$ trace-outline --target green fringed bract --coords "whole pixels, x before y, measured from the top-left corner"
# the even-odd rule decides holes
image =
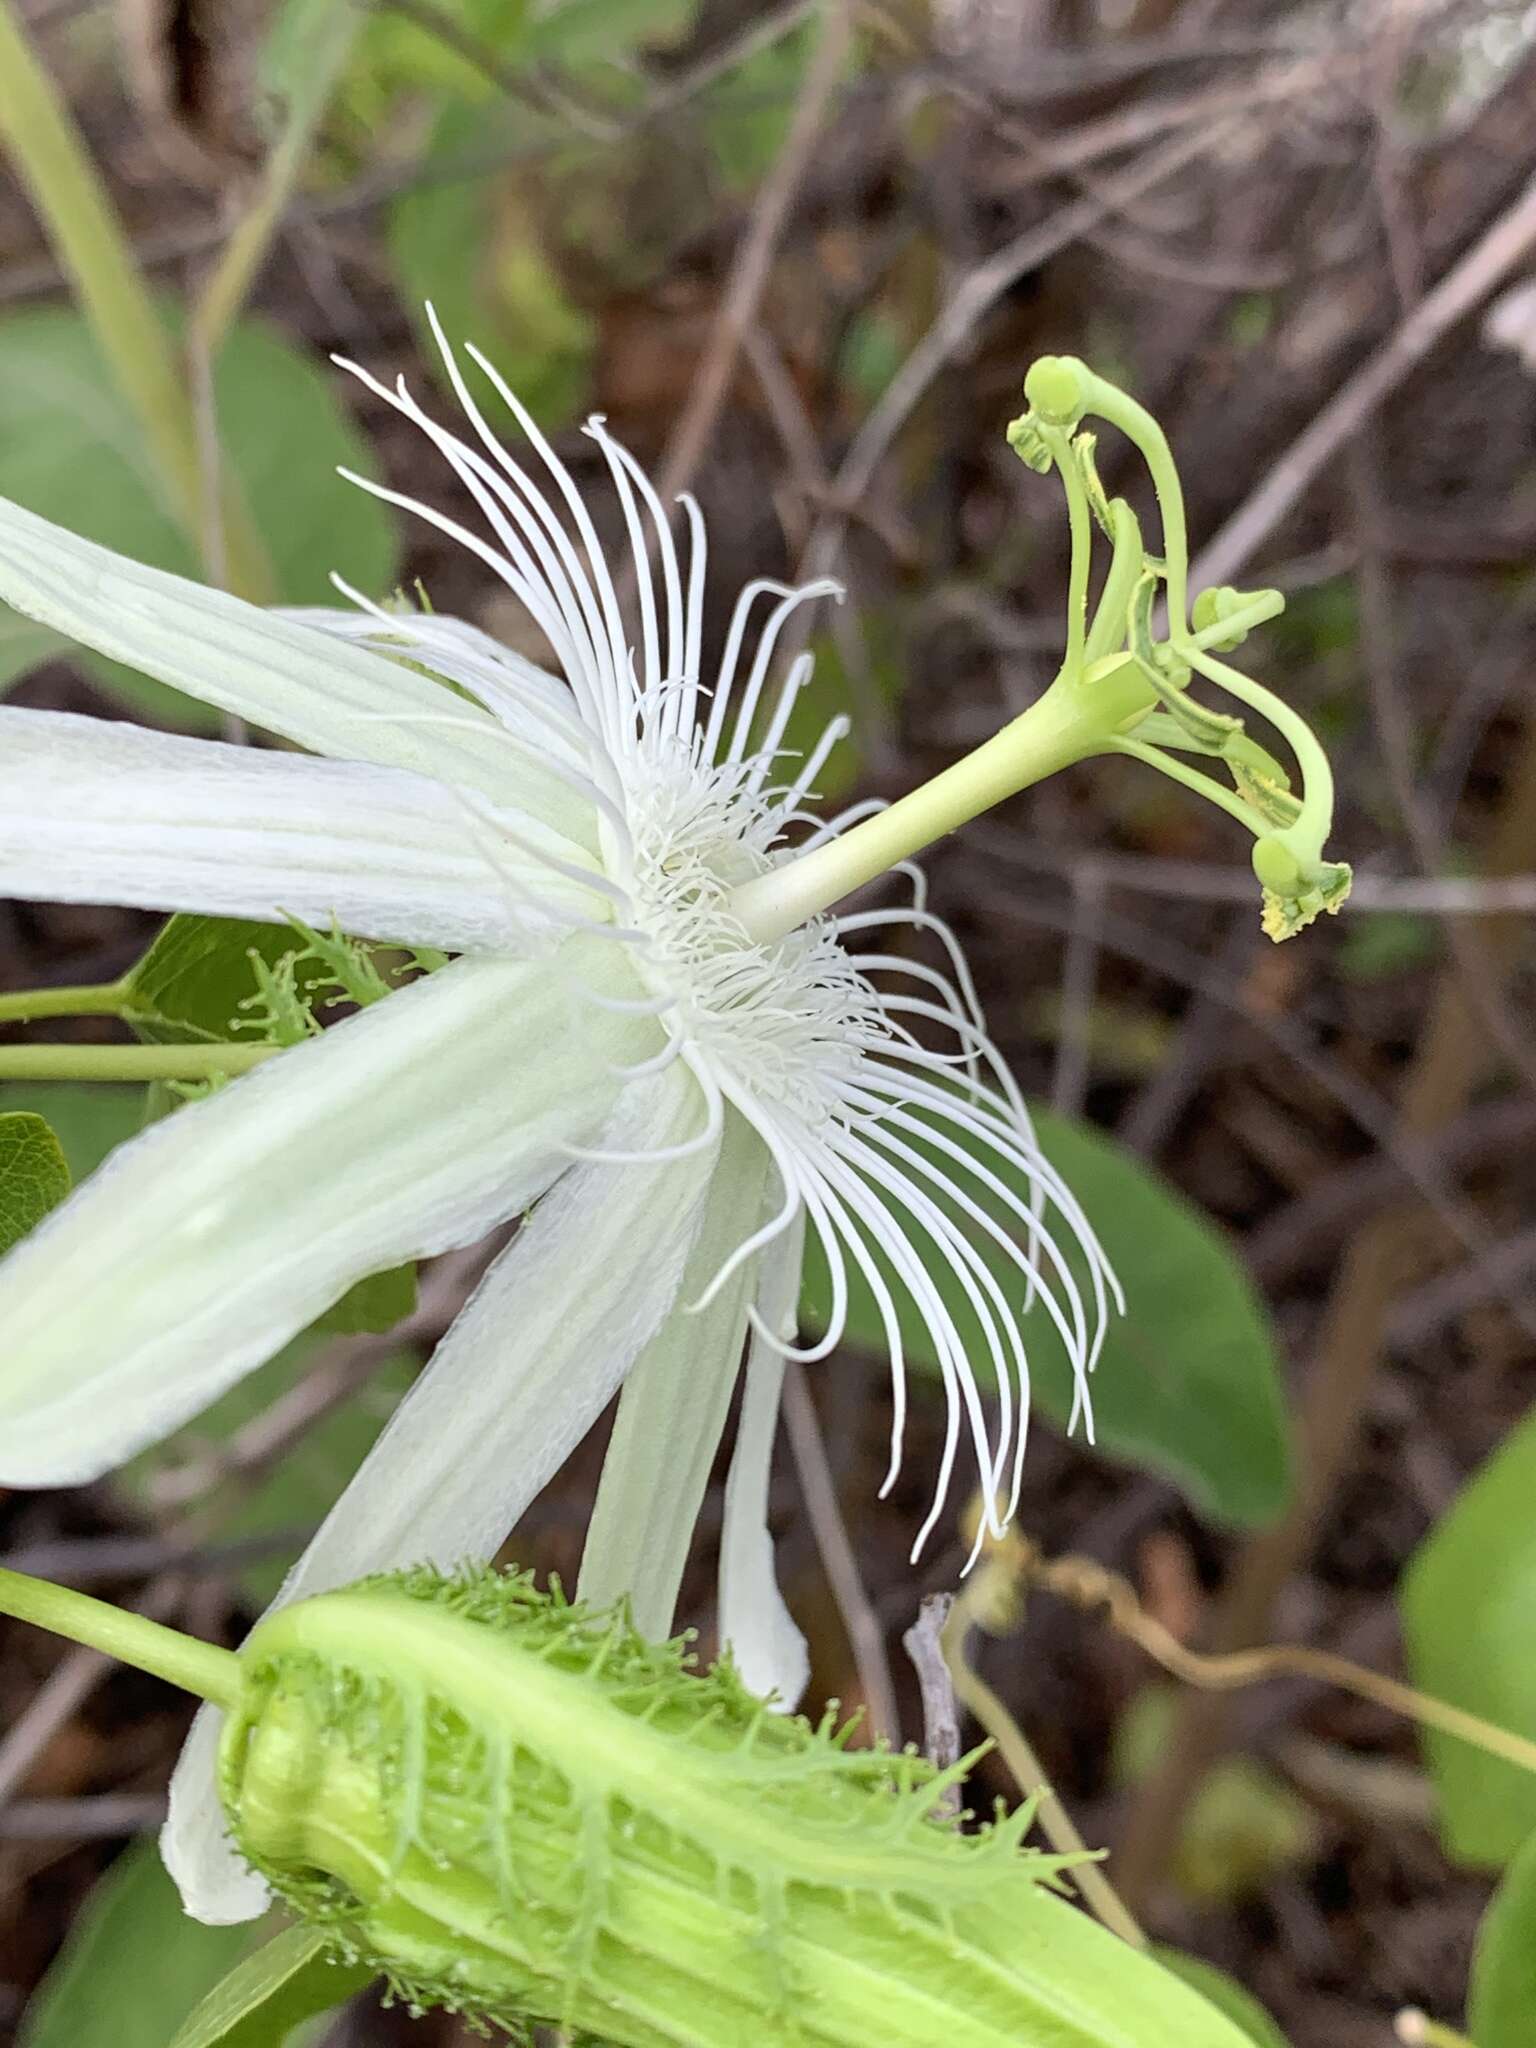
[[[622,1614],[595,1614],[517,1574],[415,1570],[306,1600],[261,1621],[240,1655],[241,1691],[222,1740],[220,1788],[237,1847],[304,1921],[327,1931],[339,1955],[373,1964],[413,2007],[444,2006],[524,2040],[536,2020],[625,2048],[1058,2048],[1240,2048],[1231,2026],[1154,1962],[1108,1936],[1059,1895],[1064,1860],[1023,1848],[1029,1808],[967,1834],[940,1810],[941,1794],[966,1768],[941,1773],[911,1753],[849,1748],[849,1728],[785,1717],[746,1691],[728,1665],[697,1674],[683,1644],[649,1645]]]

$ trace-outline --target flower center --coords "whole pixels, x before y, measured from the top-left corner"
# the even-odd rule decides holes
[[[715,1083],[732,1099],[773,1100],[817,1121],[834,1110],[864,1048],[891,1040],[873,992],[845,953],[829,920],[817,915],[767,940],[750,935],[734,909],[737,892],[771,874],[778,864],[772,848],[783,823],[771,803],[750,789],[744,764],[699,765],[681,748],[673,761],[656,764],[643,790],[631,790],[626,808],[633,847],[615,875],[629,892],[631,923],[647,936],[634,953],[634,965],[650,992],[668,1003],[660,1021],[685,1053],[706,1064]]]

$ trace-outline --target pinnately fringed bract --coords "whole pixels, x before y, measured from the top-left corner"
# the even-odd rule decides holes
[[[1239,2048],[1239,2037],[1203,2000],[1095,1926],[1058,1894],[1061,1861],[1022,1848],[1027,1809],[968,1834],[937,1810],[948,1778],[912,1754],[848,1748],[846,1731],[773,1714],[726,1669],[694,1673],[681,1645],[648,1645],[621,1615],[594,1615],[516,1575],[414,1571],[305,1600],[264,1619],[241,1652],[241,1700],[227,1723],[221,1758],[222,1797],[238,1847],[304,1921],[329,1929],[339,1953],[373,1962],[410,2004],[448,2007],[523,2038],[536,2019],[629,2048],[1207,2048]]]

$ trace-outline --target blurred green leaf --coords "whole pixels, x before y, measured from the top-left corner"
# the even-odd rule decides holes
[[[301,2024],[334,2010],[373,1979],[367,1966],[339,1964],[326,1959],[326,1937],[312,1929],[291,1926],[242,1961],[202,1999],[169,2044],[169,2048],[280,2048]]]
[[[1536,1414],[1534,1410],[1467,1484],[1409,1561],[1400,1594],[1410,1677],[1416,1687],[1536,1741],[1536,1479]],[[1421,1736],[1438,1797],[1440,1831],[1451,1856],[1473,1865],[1501,1864],[1516,1853],[1536,1829],[1536,1776],[1454,1737],[1426,1729]]]
[[[1167,1060],[1176,1029],[1170,1018],[1137,1002],[1121,1002],[1103,995],[1096,999],[1085,1018],[1072,1017],[1073,1028],[1083,1028],[1094,1074],[1107,1079],[1145,1081]],[[1021,1003],[1021,1023],[1048,1045],[1059,1046],[1066,1028],[1068,1006],[1059,987],[1041,990]]]
[[[1469,1987],[1468,2026],[1476,2048],[1529,2048],[1536,2014],[1536,1834],[1531,1835],[1513,1859],[1482,1920],[1477,1939]]]
[[[1249,1993],[1225,1972],[1203,1960],[1164,1946],[1156,1946],[1154,1953],[1163,1965],[1203,1995],[1216,2009],[1235,2022],[1259,2048],[1288,2048],[1285,2038],[1269,2015]]]
[[[911,349],[911,341],[890,307],[877,304],[860,312],[851,323],[843,348],[842,361],[847,387],[869,407],[881,396]]]
[[[1176,1884],[1189,1899],[1204,1905],[1226,1904],[1254,1893],[1273,1877],[1309,1862],[1317,1846],[1317,1826],[1310,1808],[1269,1766],[1246,1756],[1220,1759],[1206,1776],[1183,1821],[1169,1866]],[[1133,1697],[1115,1732],[1111,1764],[1117,1783],[1131,1786],[1147,1778],[1165,1750],[1175,1705],[1173,1688],[1151,1683]]]
[[[125,1850],[95,1884],[61,1951],[24,2011],[18,2048],[163,2048],[197,2003],[235,1963],[251,1937],[246,1925],[211,1927],[187,1917],[152,1841],[144,1840]]]
[[[1352,979],[1369,982],[1386,980],[1425,965],[1436,958],[1440,949],[1440,934],[1434,920],[1416,912],[1379,912],[1354,918],[1346,924],[1335,955],[1341,972]]]
[[[146,1090],[140,1086],[84,1083],[14,1082],[0,1085],[0,1112],[29,1111],[47,1118],[61,1146],[73,1184],[79,1182],[96,1169],[109,1152],[144,1127]]]
[[[849,673],[835,640],[826,632],[812,639],[815,667],[794,701],[781,743],[786,756],[809,757],[834,719],[845,716],[851,720],[850,731],[833,747],[816,779],[815,789],[824,808],[850,795],[860,780],[873,736],[868,729],[870,716],[875,709],[893,710],[899,704],[905,675],[899,632],[889,621],[871,620],[865,646],[868,661],[869,690],[862,693]],[[759,713],[753,743],[758,743],[775,710],[776,696],[771,688]]]
[[[746,191],[761,179],[783,146],[797,106],[803,75],[817,33],[813,23],[804,22],[765,48],[750,55],[701,96],[697,109],[705,137],[727,191]]]
[[[437,179],[431,173],[435,160],[460,161],[504,133],[505,111],[449,106],[438,121],[422,180],[394,203],[388,219],[389,247],[400,289],[416,328],[423,359],[440,379],[438,352],[423,311],[430,300],[454,346],[474,341],[486,350],[519,398],[547,425],[568,418],[585,400],[596,343],[596,323],[572,302],[542,243],[537,219],[521,198],[515,178],[492,175]],[[492,392],[481,394],[490,418],[505,412]],[[517,438],[517,428],[508,420],[509,438]]]
[[[130,1020],[138,1036],[151,1043],[226,1041],[242,1015],[240,1005],[256,991],[250,954],[254,951],[270,966],[301,944],[289,925],[186,914],[172,915],[125,979],[133,1004]]]
[[[1121,1280],[1128,1302],[1126,1316],[1113,1318],[1093,1384],[1097,1447],[1172,1478],[1198,1507],[1239,1526],[1260,1526],[1284,1509],[1291,1482],[1286,1417],[1275,1334],[1237,1256],[1218,1232],[1163,1179],[1101,1133],[1038,1108],[1033,1112],[1042,1149],[1081,1203]],[[1024,1320],[1034,1399],[1060,1424],[1071,1415],[1072,1376],[1064,1345],[1039,1303]],[[979,1378],[985,1378],[988,1347],[973,1309],[935,1252],[931,1268]],[[879,1355],[887,1348],[877,1308],[866,1287],[850,1274],[849,1341]],[[825,1328],[830,1288],[813,1232],[802,1311],[811,1328]],[[901,1318],[911,1368],[939,1371],[930,1338],[914,1310]],[[972,1241],[1010,1299],[1018,1299],[1020,1274],[988,1240],[973,1228]],[[1029,1185],[987,1161],[1023,1200]],[[1072,1262],[1086,1296],[1085,1263],[1076,1255]],[[950,1174],[953,1165],[933,1151],[935,1166]],[[922,1228],[907,1218],[915,1242],[924,1243]]]
[[[522,55],[530,0],[449,0],[451,24],[461,32],[456,40],[435,32],[432,25],[380,7],[370,10],[337,96],[338,107],[375,140],[400,95],[436,94],[475,102],[503,96],[493,72],[517,64]],[[307,39],[302,11],[315,0],[286,0],[270,38],[265,68],[280,79],[291,63],[303,64]]]
[[[282,1536],[290,1540],[239,1569],[235,1579],[252,1606],[263,1607],[273,1598],[310,1534],[332,1507],[415,1378],[418,1361],[403,1350],[386,1358],[356,1391],[309,1428],[217,1525],[221,1541]],[[184,1428],[134,1459],[115,1476],[127,1497],[146,1506],[153,1501],[156,1478],[227,1444],[246,1426],[296,1389],[316,1363],[322,1340],[317,1325],[233,1387]]]
[[[57,1135],[42,1115],[13,1111],[0,1114],[0,1254],[10,1249],[69,1193],[71,1174]]]
[[[333,568],[367,591],[389,587],[398,556],[392,512],[333,473],[340,463],[370,474],[375,468],[371,451],[338,403],[334,378],[266,326],[247,321],[230,333],[216,368],[217,405],[222,447],[274,566],[284,602],[333,601],[327,574]],[[164,504],[127,407],[104,370],[85,322],[71,309],[49,307],[12,312],[0,319],[0,493],[92,540],[156,566],[198,578],[197,553]],[[210,733],[219,729],[219,714],[150,679],[84,652],[77,657],[132,710],[158,722]],[[0,609],[0,689],[69,643]]]
[[[388,1331],[414,1311],[417,1299],[416,1268],[413,1262],[366,1277],[353,1285],[313,1326],[317,1332],[334,1335],[379,1334]]]
[[[536,60],[574,68],[624,61],[643,48],[662,46],[675,41],[693,18],[697,0],[560,0],[530,21],[523,43],[524,54]]]

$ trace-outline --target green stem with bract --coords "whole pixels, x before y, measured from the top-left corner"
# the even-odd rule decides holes
[[[240,1660],[236,1654],[77,1591],[0,1567],[0,1612],[37,1625],[158,1677],[226,1708],[235,1708],[241,1697]]]

